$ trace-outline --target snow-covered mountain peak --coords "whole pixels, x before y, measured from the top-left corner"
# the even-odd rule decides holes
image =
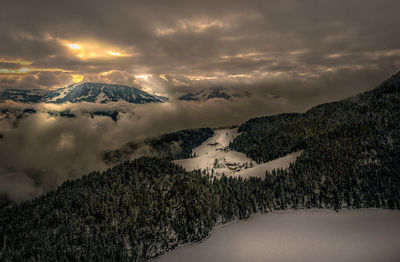
[[[231,100],[234,98],[249,96],[250,94],[246,92],[242,92],[235,88],[217,87],[213,87],[209,88],[205,88],[195,92],[188,93],[178,98],[179,100],[192,101],[205,101],[211,99],[220,99]]]
[[[83,102],[98,103],[105,103],[123,101],[136,104],[153,103],[161,103],[167,101],[169,98],[153,95],[143,91],[138,88],[124,85],[99,83],[76,83],[52,91],[24,90],[5,90],[0,93],[0,100],[12,100],[17,102],[30,103],[38,103],[40,102],[61,104],[66,102],[75,103]]]

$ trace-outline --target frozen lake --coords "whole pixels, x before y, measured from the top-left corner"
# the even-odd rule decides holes
[[[265,214],[259,214],[246,221],[235,222],[215,228],[210,234],[209,238],[200,243],[182,246],[154,260],[158,262],[176,261],[207,262],[217,261],[230,262],[289,261],[346,261],[359,262],[378,261],[395,262],[400,261],[400,212],[396,211],[376,209],[363,209],[359,210],[343,210],[338,213],[330,210],[306,210],[276,211]]]

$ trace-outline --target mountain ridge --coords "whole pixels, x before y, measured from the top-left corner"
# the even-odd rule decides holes
[[[185,94],[178,97],[178,100],[185,101],[204,101],[212,99],[222,99],[230,101],[235,98],[239,98],[248,96],[251,94],[248,92],[241,92],[235,88],[231,87],[232,88],[220,87],[212,87],[208,88],[205,88],[195,92],[190,92]]]
[[[0,100],[10,100],[23,103],[49,103],[60,104],[68,102],[73,103],[85,102],[106,104],[104,103],[123,101],[134,104],[157,103],[162,103],[168,101],[168,98],[150,94],[135,87],[117,84],[110,84],[94,82],[85,82],[83,83],[76,83],[54,90],[49,91],[41,89],[27,90],[7,89],[0,92]]]

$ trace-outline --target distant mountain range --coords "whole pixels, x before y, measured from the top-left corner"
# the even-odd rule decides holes
[[[214,88],[206,88],[199,91],[198,92],[188,93],[179,97],[178,99],[180,100],[189,101],[205,101],[211,99],[219,98],[220,99],[230,100],[234,98],[236,98],[245,97],[250,95],[250,93],[246,92],[242,92],[234,88],[216,87],[212,87]]]
[[[8,89],[0,92],[0,100],[10,100],[23,103],[51,103],[60,104],[68,102],[73,103],[85,102],[96,103],[105,103],[123,101],[135,104],[156,103],[166,102],[169,98],[153,95],[152,95],[137,88],[129,86],[116,84],[94,83],[84,83],[80,84],[72,84],[68,86],[51,91],[42,90],[38,89],[30,90]]]
[[[153,95],[141,90],[138,88],[125,85],[85,82],[87,83],[72,84],[65,87],[54,90],[34,89],[33,90],[13,89],[0,90],[0,102],[10,100],[21,103],[45,103],[62,104],[67,102],[74,103],[84,102],[105,104],[111,102],[125,101],[129,103],[137,104],[156,103],[161,103],[169,101],[169,97]],[[241,91],[232,87],[228,88],[224,87],[201,88],[199,91],[187,93],[177,98],[179,101],[206,101],[212,99],[219,99],[230,100],[237,98],[247,97],[251,94],[246,91]]]
[[[43,102],[43,99],[47,92],[46,90],[37,89],[31,90],[10,89],[9,89],[7,89],[3,91],[0,91],[0,101],[5,100],[11,100],[16,102],[27,103],[38,103]]]

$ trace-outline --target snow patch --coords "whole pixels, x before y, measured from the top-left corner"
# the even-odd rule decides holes
[[[303,150],[298,151],[285,156],[265,163],[259,164],[253,167],[253,168],[242,170],[234,174],[235,177],[241,176],[243,178],[253,177],[257,177],[264,178],[266,174],[266,171],[270,172],[275,169],[285,169],[289,167],[291,163],[295,162],[298,156],[302,154]]]
[[[95,100],[96,103],[99,103],[104,101],[108,101],[108,97],[103,91],[102,89],[101,91],[97,96]]]
[[[281,168],[285,169],[291,165],[303,151],[299,151],[263,164],[258,164],[242,153],[233,150],[229,148],[229,143],[232,141],[239,135],[237,127],[232,129],[224,129],[214,130],[214,135],[201,144],[199,147],[193,149],[192,154],[196,157],[178,160],[173,161],[188,171],[199,170],[197,169],[208,171],[216,176],[220,176],[223,174],[230,176],[248,178],[254,176],[264,178],[267,170],[270,171]]]

